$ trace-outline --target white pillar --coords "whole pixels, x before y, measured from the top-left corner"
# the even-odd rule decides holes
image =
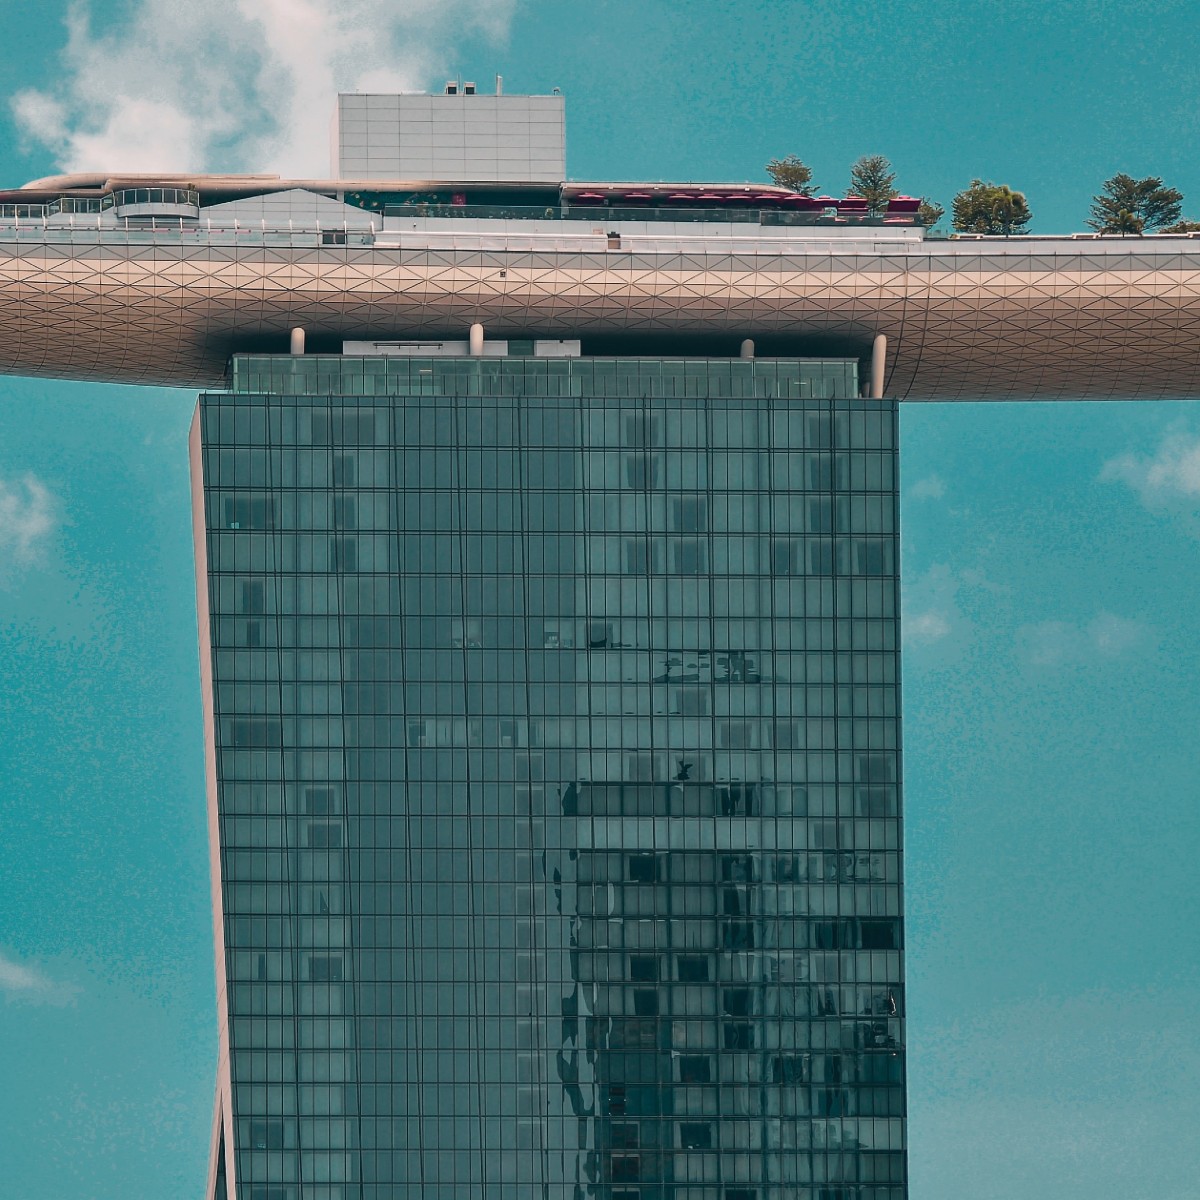
[[[886,361],[887,339],[884,334],[877,334],[873,341],[871,359],[871,378],[870,397],[880,399],[884,397],[884,385]]]
[[[305,330],[301,327],[296,327],[291,329],[290,334],[290,354],[294,356],[299,356],[305,354]]]
[[[755,357],[755,342],[751,339],[747,338],[741,342],[740,351],[740,357],[743,359],[751,359]]]
[[[470,356],[478,357],[483,355],[484,349],[484,328],[481,323],[477,322],[470,325],[469,338],[469,352]]]

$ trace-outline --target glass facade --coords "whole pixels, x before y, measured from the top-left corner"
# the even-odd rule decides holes
[[[227,990],[223,1000],[236,1200],[903,1200],[905,1187],[896,456],[896,404],[858,398],[854,362],[237,358],[230,393],[202,396],[199,416],[212,659],[213,731]]]

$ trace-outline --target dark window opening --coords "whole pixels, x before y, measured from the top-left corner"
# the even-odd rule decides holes
[[[659,960],[652,956],[631,956],[629,962],[631,980],[637,982],[657,982],[659,978]]]
[[[752,1024],[741,1022],[728,1022],[723,1025],[723,1042],[725,1050],[740,1051],[748,1051],[754,1049],[754,1028]]]
[[[751,1012],[751,991],[747,989],[728,989],[724,991],[723,1006],[725,1014],[732,1016],[749,1016]]]
[[[646,989],[636,989],[633,994],[635,1016],[657,1016],[659,1012],[659,997],[657,991]]]
[[[629,857],[629,880],[638,883],[656,883],[659,878],[659,856],[652,854],[636,854]]]
[[[754,867],[753,858],[748,855],[725,855],[722,859],[722,880],[727,883],[749,883],[754,881]]]
[[[795,1086],[807,1082],[807,1076],[805,1058],[798,1056],[782,1056],[772,1059],[772,1080],[775,1084],[785,1086]]]
[[[628,1155],[614,1155],[611,1160],[611,1170],[613,1182],[637,1182],[640,1178],[640,1162],[638,1156]]]
[[[679,957],[678,962],[678,977],[680,982],[707,982],[709,978],[709,960],[705,957]]]

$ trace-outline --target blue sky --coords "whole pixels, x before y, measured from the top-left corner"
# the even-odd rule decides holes
[[[1191,1118],[1200,1107],[1200,1048],[1194,1026],[1198,977],[1195,595],[1200,594],[1200,411],[1190,404],[908,405],[902,418],[912,1179],[920,1200],[1193,1198],[1200,1156]],[[66,3],[8,11],[0,68],[0,163],[10,184],[70,165],[130,165],[188,155],[170,166],[321,171],[333,87],[434,85],[455,76],[568,95],[569,171],[576,177],[759,179],[766,158],[796,151],[835,192],[860,153],[888,153],[905,188],[947,202],[976,174],[1026,190],[1039,232],[1081,228],[1090,195],[1112,172],[1156,173],[1194,199],[1183,211],[1199,218],[1200,33],[1190,4],[1160,0],[1152,13],[1106,0],[967,6],[950,0],[777,2],[411,3],[347,0],[336,8],[319,0],[278,5],[215,0],[193,12],[168,0],[95,4],[68,44]],[[215,1029],[185,437],[194,397],[184,392],[0,379],[0,1048],[6,1187],[28,1199],[194,1196],[202,1186],[211,1106]]]

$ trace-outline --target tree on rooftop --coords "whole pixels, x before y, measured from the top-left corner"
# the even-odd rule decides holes
[[[878,217],[886,214],[889,201],[900,194],[895,185],[896,174],[889,160],[880,154],[860,157],[851,167],[849,193],[867,201],[869,215]]]
[[[928,228],[934,227],[945,214],[945,208],[935,201],[923,197],[918,212],[918,223]]]
[[[811,184],[812,170],[795,155],[791,154],[782,159],[772,159],[766,165],[765,169],[775,185],[786,188],[801,195],[810,196],[814,195],[817,189]]]
[[[1172,225],[1180,220],[1183,195],[1177,189],[1164,187],[1161,177],[1148,177],[1138,180],[1127,174],[1119,173],[1103,183],[1101,194],[1093,197],[1088,225],[1101,233],[1139,234]]]
[[[957,194],[952,203],[953,228],[958,231],[997,235],[1021,234],[1032,217],[1024,194],[1013,190],[1007,185],[999,185],[974,179],[970,187]]]
[[[1173,225],[1162,228],[1159,232],[1178,234],[1200,232],[1200,221],[1185,220],[1179,221]]]

